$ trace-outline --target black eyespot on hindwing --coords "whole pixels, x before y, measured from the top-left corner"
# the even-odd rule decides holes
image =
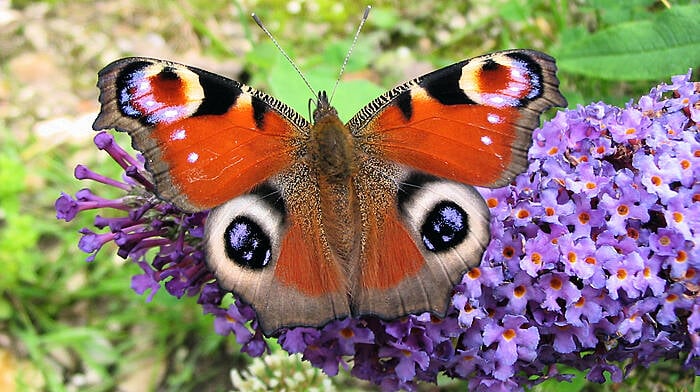
[[[230,260],[243,267],[254,269],[262,269],[270,263],[272,253],[271,242],[268,235],[255,221],[244,215],[239,215],[231,221],[224,232],[224,243],[227,256]]]
[[[165,80],[177,80],[180,78],[179,77],[172,66],[167,66],[163,68],[163,69],[158,75],[159,78]]]
[[[453,202],[445,200],[437,203],[426,216],[424,221],[420,228],[420,232],[421,238],[427,250],[435,253],[444,251],[459,245],[466,237],[469,232],[469,216],[460,206]]]

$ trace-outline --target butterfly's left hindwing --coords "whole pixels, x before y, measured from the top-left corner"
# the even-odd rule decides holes
[[[281,102],[240,83],[199,69],[161,60],[145,58],[125,58],[117,61],[104,68],[99,74],[98,84],[102,109],[93,126],[95,130],[113,128],[130,133],[134,147],[144,154],[148,170],[154,175],[158,195],[185,210],[198,211],[215,207],[245,192],[291,165],[299,148],[298,139],[308,133],[309,123]]]
[[[207,265],[216,276],[218,284],[225,289],[233,291],[255,309],[262,330],[268,336],[283,327],[324,324],[330,320],[350,315],[347,292],[348,284],[342,268],[335,257],[329,252],[322,229],[323,225],[317,212],[319,208],[314,192],[315,182],[310,177],[299,179],[302,200],[290,194],[285,200],[285,185],[273,180],[264,184],[248,194],[238,197],[211,211],[206,224],[205,245]]]

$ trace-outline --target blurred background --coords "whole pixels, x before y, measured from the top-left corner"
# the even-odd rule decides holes
[[[70,223],[56,220],[52,204],[62,191],[73,194],[86,185],[108,197],[115,191],[74,180],[73,169],[80,162],[108,176],[120,176],[120,167],[93,146],[91,125],[98,110],[96,76],[101,67],[120,57],[136,55],[168,59],[213,71],[266,91],[306,115],[310,92],[249,15],[255,11],[317,89],[331,89],[365,6],[354,1],[207,1],[0,1],[0,391],[46,390],[53,391],[210,391],[274,389],[275,381],[290,377],[300,378],[299,390],[365,390],[373,388],[343,374],[332,379],[279,349],[262,361],[240,353],[234,339],[215,335],[211,316],[203,316],[194,298],[175,299],[161,289],[150,303],[130,289],[131,276],[142,272],[137,266],[116,256],[114,248],[104,248],[90,264],[77,246],[79,228],[91,225],[95,212],[84,213]],[[457,61],[499,49],[532,47],[557,57],[563,91],[571,106],[596,101],[624,105],[670,77],[700,66],[700,6],[689,1],[524,0],[415,2],[411,1],[376,1],[345,72],[334,102],[345,121],[372,98],[405,80]],[[579,375],[573,384],[544,383],[538,390],[641,390],[674,391],[692,389],[694,375],[681,372],[679,359],[632,373],[624,385],[591,385]],[[443,379],[438,386],[424,385],[424,390],[467,390],[466,382]],[[117,136],[123,146],[129,145],[123,134]]]

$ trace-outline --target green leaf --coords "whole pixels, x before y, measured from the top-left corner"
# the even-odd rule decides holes
[[[37,252],[37,243],[39,239],[39,232],[35,230],[36,224],[35,220],[32,216],[13,213],[6,216],[6,222],[7,226],[0,231],[0,263],[3,267],[3,273],[0,277],[0,287],[11,287],[17,284],[18,280],[30,283],[35,282],[38,278],[37,273],[34,268],[28,268],[35,259]]]
[[[531,10],[532,4],[519,1],[508,1],[499,6],[499,13],[502,18],[506,21],[510,23],[517,22],[523,22],[527,21],[531,14]]]
[[[308,100],[315,98],[304,82],[302,78],[286,60],[283,60],[275,62],[267,76],[267,82],[269,86],[269,91],[272,96],[291,107],[304,117],[308,117]],[[307,77],[310,83],[315,87],[319,81],[315,74],[308,73]],[[322,81],[317,85],[327,86],[331,78],[327,78],[326,81]]]
[[[688,68],[700,66],[700,34],[696,34],[700,17],[700,4],[689,6],[676,6],[659,13],[649,20],[623,23],[600,31],[564,46],[557,56],[557,63],[562,71],[603,79],[632,81],[637,80],[655,80],[664,79],[675,74],[687,73]]]
[[[401,17],[395,8],[387,7],[376,7],[372,9],[369,20],[369,24],[373,25],[378,28],[381,29],[389,30],[393,28],[398,24],[401,19]]]
[[[25,191],[25,168],[19,155],[17,147],[12,141],[9,146],[5,145],[0,151],[0,183],[3,184],[0,188],[0,216],[9,212],[18,212],[20,209],[20,200],[19,196]]]
[[[582,5],[582,10],[587,10],[590,6],[590,12],[594,12],[598,15],[601,22],[605,25],[609,25],[641,19],[645,19],[650,15],[649,11],[659,0],[627,0],[623,1],[615,0],[588,0],[585,5]]]
[[[352,81],[341,82],[337,89],[334,101],[337,102],[336,108],[338,109],[339,116],[343,122],[346,122],[363,107],[372,100],[386,91],[386,90],[371,82],[366,80],[350,80]]]
[[[12,305],[8,300],[4,298],[0,298],[0,320],[8,320],[13,314],[13,309]]]

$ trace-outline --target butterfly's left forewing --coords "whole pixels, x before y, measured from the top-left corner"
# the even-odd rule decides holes
[[[200,69],[162,60],[135,57],[118,60],[104,68],[99,74],[98,84],[102,109],[93,126],[95,130],[113,128],[130,133],[134,147],[145,155],[147,168],[154,176],[158,195],[185,210],[196,211],[213,208],[245,192],[291,165],[299,148],[298,140],[308,132],[309,123],[295,112],[277,100],[240,83]]]

